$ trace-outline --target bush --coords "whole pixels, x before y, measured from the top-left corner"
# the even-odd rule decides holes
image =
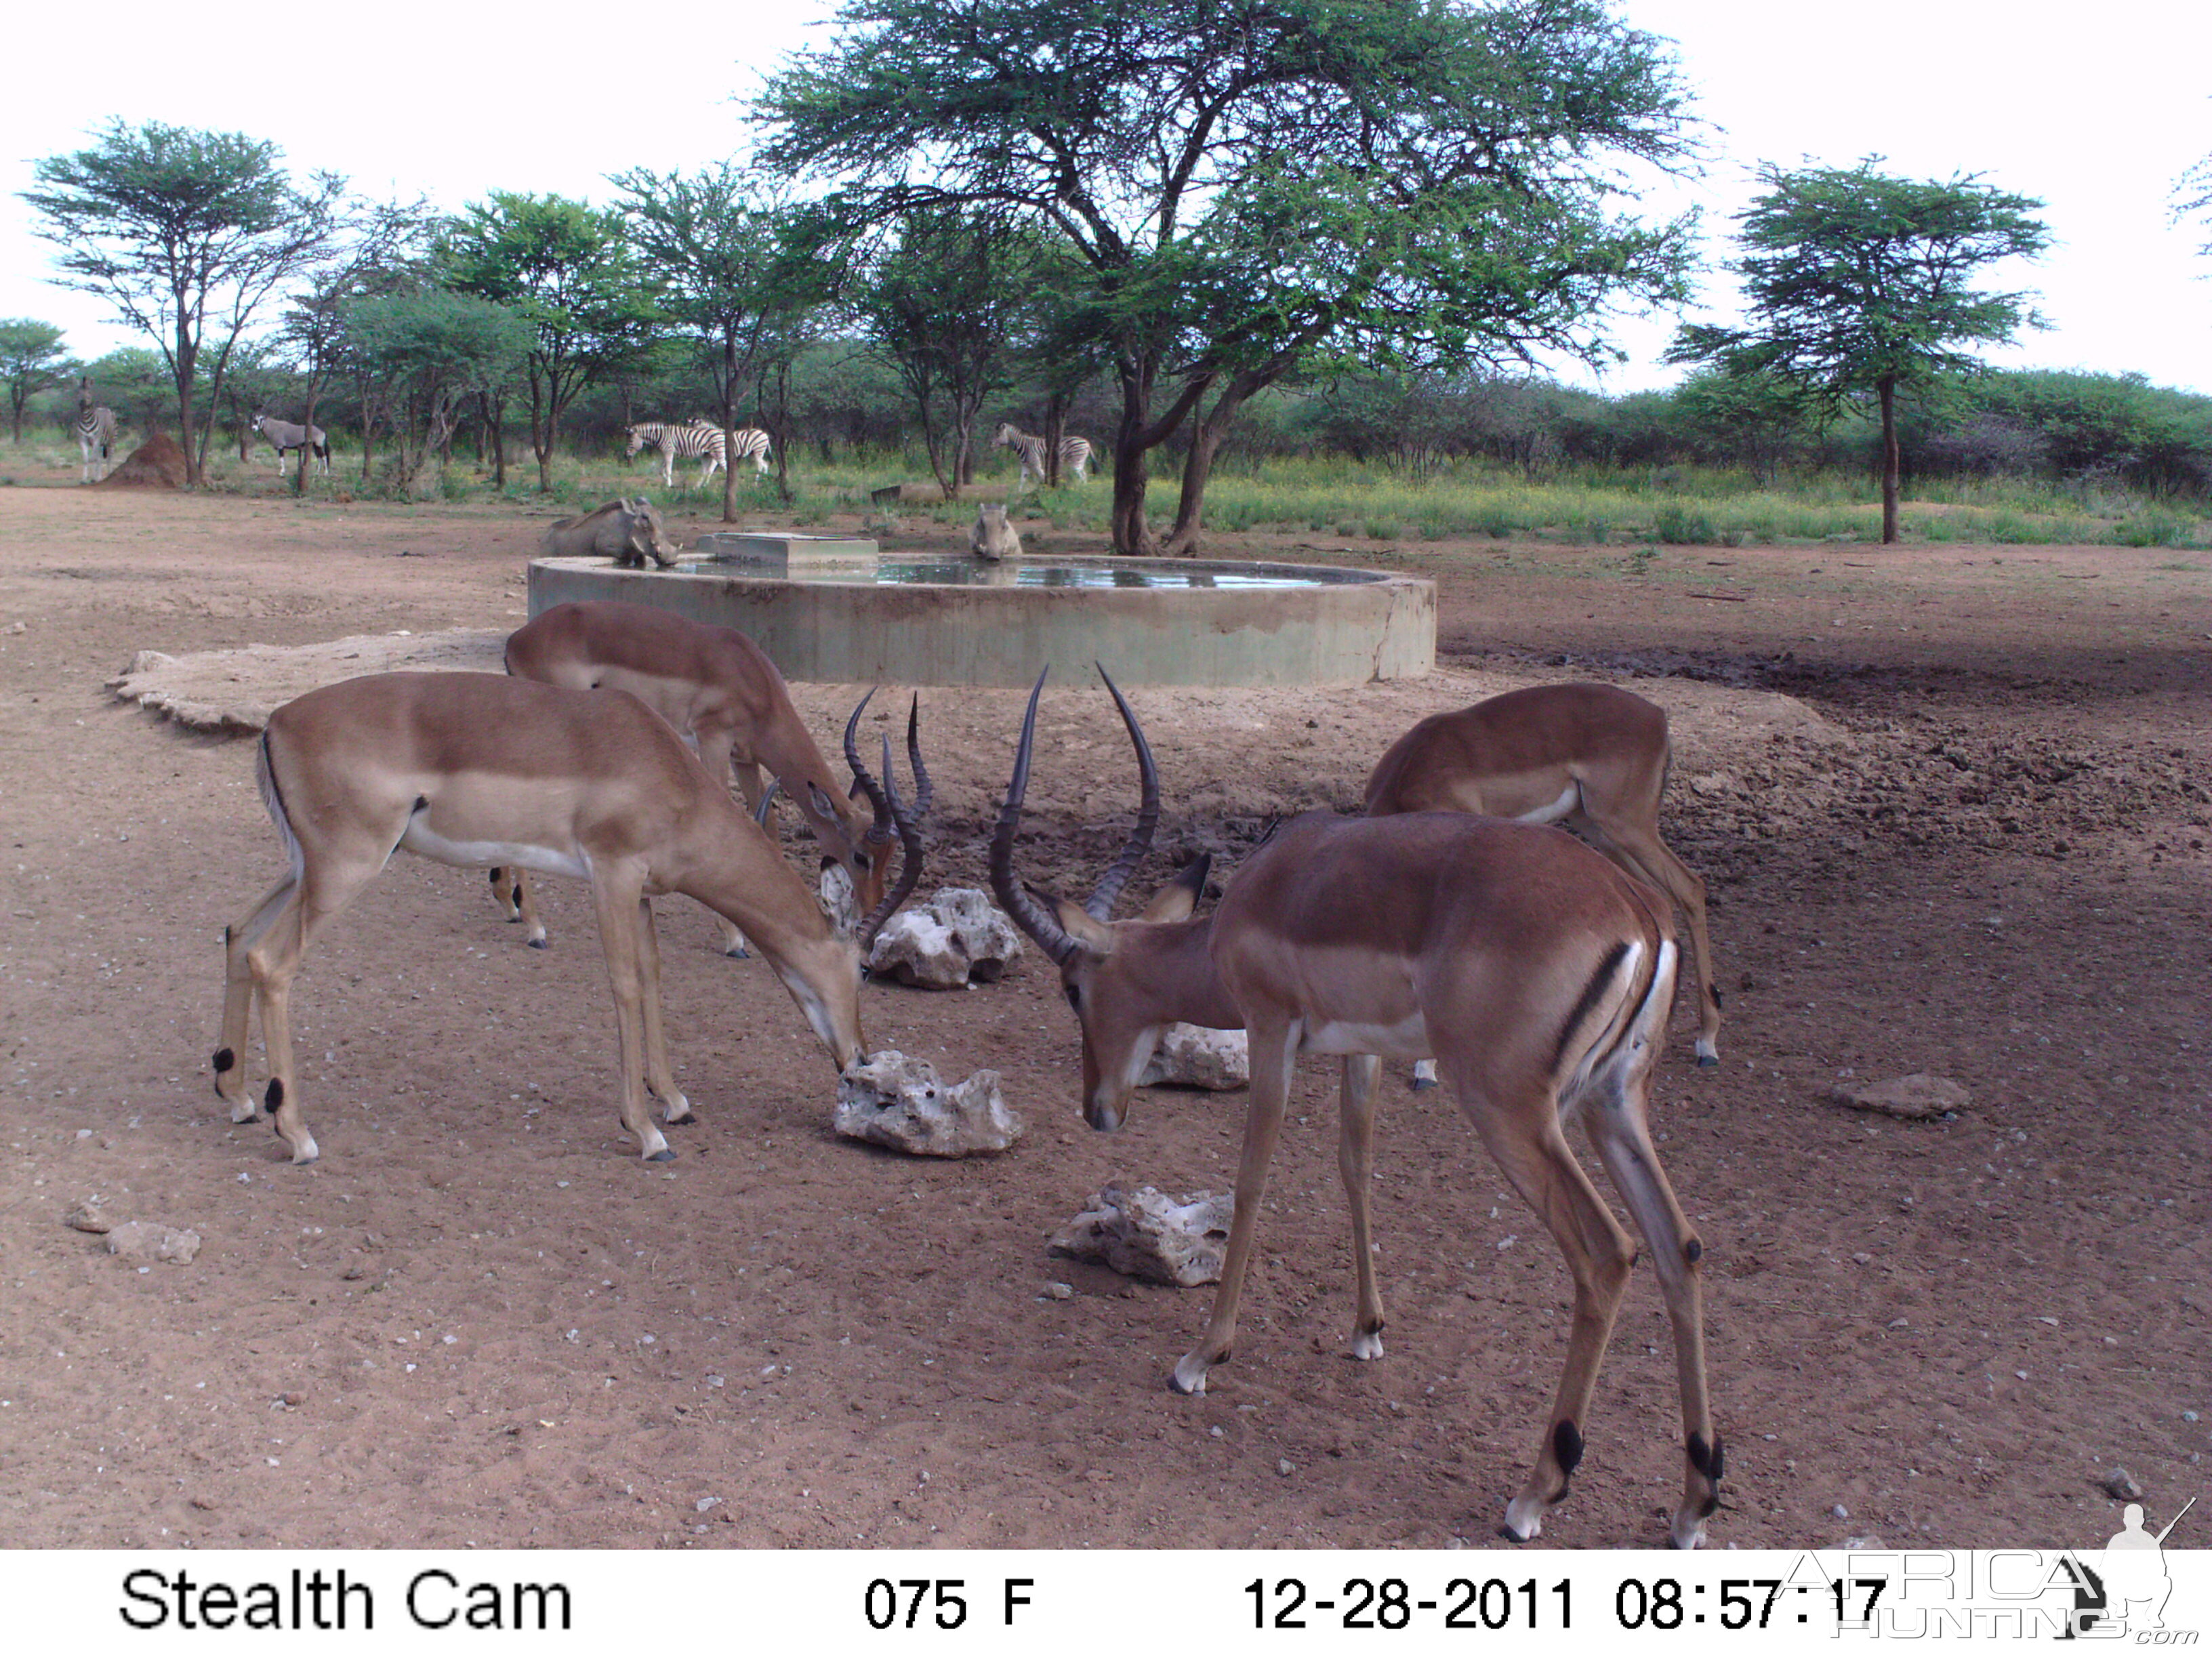
[[[1703,509],[1670,501],[1659,507],[1655,514],[1654,535],[1662,544],[1682,545],[1709,545],[1717,538],[1712,519]]]

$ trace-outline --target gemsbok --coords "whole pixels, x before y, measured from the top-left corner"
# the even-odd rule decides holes
[[[215,1086],[238,1123],[259,1115],[244,1081],[250,1017],[258,1000],[270,1077],[264,1103],[296,1164],[314,1161],[319,1149],[305,1122],[289,1021],[290,988],[307,946],[400,848],[465,868],[502,861],[590,881],[617,1015],[620,1118],[649,1161],[675,1157],[646,1109],[648,1088],[671,1125],[694,1117],[668,1064],[661,1018],[659,954],[649,899],[665,892],[685,892],[743,928],[770,963],[841,1073],[864,1058],[858,999],[862,949],[920,878],[921,842],[895,798],[885,803],[907,845],[902,881],[847,937],[831,924],[806,884],[659,714],[625,691],[576,691],[499,675],[391,672],[343,681],[307,693],[272,713],[257,750],[259,793],[284,844],[289,869],[226,933],[226,988]]]
[[[1562,831],[1450,811],[1351,819],[1316,811],[1288,822],[1243,862],[1212,916],[1194,917],[1207,861],[1190,865],[1135,920],[1111,921],[1113,899],[1146,853],[1160,808],[1156,767],[1134,711],[1107,680],[1137,753],[1142,798],[1136,830],[1087,902],[1079,906],[1017,884],[1012,855],[1033,753],[1040,679],[1030,700],[988,860],[998,901],[1057,966],[1081,1029],[1085,1118],[1095,1129],[1115,1130],[1164,1027],[1176,1020],[1249,1032],[1251,1097],[1220,1287],[1201,1340],[1174,1366],[1173,1389],[1202,1393],[1210,1368],[1229,1356],[1296,1055],[1343,1055],[1339,1165],[1348,1201],[1356,1277],[1355,1358],[1379,1358],[1384,1317],[1372,1262],[1369,1194],[1379,1058],[1436,1058],[1464,1116],[1557,1243],[1574,1280],[1575,1301],[1564,1370],[1531,1473],[1504,1512],[1506,1536],[1533,1539],[1580,1460],[1596,1375],[1638,1251],[1568,1147],[1565,1130],[1579,1119],[1650,1249],[1672,1322],[1685,1436],[1685,1485],[1668,1530],[1676,1547],[1695,1547],[1717,1507],[1723,1455],[1707,1396],[1698,1266],[1703,1247],[1669,1187],[1645,1123],[1648,1086],[1673,993],[1677,950],[1653,893]]]
[[[1614,685],[1578,683],[1525,688],[1422,720],[1391,745],[1372,771],[1365,790],[1370,817],[1429,811],[1455,811],[1541,824],[1564,822],[1616,865],[1671,900],[1688,921],[1700,1013],[1694,1051],[1700,1066],[1716,1065],[1722,1004],[1712,967],[1704,882],[1664,844],[1656,823],[1671,763],[1668,716],[1657,705]],[[1418,1081],[1434,1082],[1425,1068]]]
[[[762,768],[766,767],[809,823],[822,847],[824,861],[847,869],[860,910],[869,910],[883,896],[896,836],[889,817],[878,811],[872,821],[854,809],[860,768],[854,758],[851,793],[837,791],[829,766],[792,703],[783,676],[755,641],[738,629],[697,623],[653,607],[614,601],[586,601],[553,606],[511,635],[504,653],[508,674],[575,690],[616,688],[639,696],[691,745],[711,775],[741,789],[750,811],[764,807]],[[490,871],[490,885],[511,921],[525,923],[526,943],[543,949],[547,937],[520,868]],[[732,927],[726,930],[722,949],[732,957],[746,955],[744,937]],[[908,754],[919,769],[918,702],[909,721]],[[915,780],[926,809],[928,787],[925,772]]]

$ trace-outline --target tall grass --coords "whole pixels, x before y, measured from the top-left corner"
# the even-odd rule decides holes
[[[1880,539],[1880,503],[1870,483],[1828,473],[1795,476],[1765,485],[1741,472],[1692,467],[1560,469],[1538,482],[1492,462],[1467,461],[1418,479],[1339,456],[1224,464],[1208,488],[1204,522],[1210,530],[1392,542],[1523,538],[1581,544],[1635,542],[1736,545]],[[2015,478],[1932,480],[1916,485],[1902,514],[1907,540],[1931,543],[2094,544],[2198,549],[2212,546],[2212,523],[2191,504]],[[720,514],[721,479],[697,486],[696,469],[679,466],[673,489],[661,486],[656,457],[557,456],[550,493],[539,490],[536,462],[525,447],[510,459],[503,493],[470,457],[455,459],[436,492],[445,501],[579,510],[619,495],[641,494],[689,514]],[[826,463],[809,447],[790,456],[790,498],[742,467],[735,492],[740,517],[808,526],[874,511],[869,492],[888,483],[927,477],[926,464],[898,453],[844,454]],[[1060,530],[1103,533],[1109,527],[1110,480],[1018,495],[1027,511]],[[0,446],[4,469],[25,483],[73,478],[76,453],[49,441]],[[264,454],[243,465],[219,446],[210,457],[210,487],[266,495],[278,488]],[[337,451],[331,480],[313,479],[310,495],[394,496],[388,479],[362,485],[358,452]],[[973,504],[927,502],[898,507],[901,521],[953,527],[973,520]],[[1154,522],[1164,524],[1173,510],[1176,478],[1163,463],[1149,495]],[[1014,461],[993,453],[978,471],[983,480],[1015,484]]]

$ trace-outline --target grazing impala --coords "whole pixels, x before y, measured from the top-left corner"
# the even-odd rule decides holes
[[[693,745],[710,774],[740,787],[750,808],[764,808],[761,768],[766,767],[809,822],[823,849],[824,861],[843,865],[852,878],[858,908],[865,911],[881,900],[895,836],[880,811],[872,825],[852,804],[862,793],[856,785],[849,796],[836,792],[830,769],[796,710],[780,671],[749,636],[733,629],[699,623],[653,607],[609,601],[562,604],[550,609],[510,635],[504,656],[508,674],[578,690],[605,687],[629,691],[647,703]],[[489,872],[492,888],[513,920],[526,924],[526,943],[543,948],[547,938],[520,870],[495,866]],[[743,934],[732,925],[722,948],[733,957],[746,954]],[[927,794],[927,776],[917,775],[917,790]],[[909,753],[920,759],[910,725]]]
[[[672,1124],[693,1116],[668,1065],[660,1018],[659,957],[648,898],[683,891],[740,926],[761,948],[841,1071],[864,1057],[858,1005],[860,950],[919,880],[921,843],[894,796],[886,804],[907,842],[902,884],[861,921],[856,940],[837,933],[799,874],[659,716],[627,692],[578,692],[497,675],[394,673],[350,679],[312,691],[274,711],[258,748],[259,791],[289,857],[289,871],[226,933],[227,983],[215,1085],[238,1122],[258,1115],[243,1077],[252,1003],[258,1000],[270,1076],[264,1103],[296,1164],[313,1162],[319,1150],[303,1120],[289,1017],[289,988],[306,947],[400,848],[463,867],[498,860],[590,880],[617,1009],[622,1120],[649,1160],[675,1156],[646,1112],[647,1086]]]
[[[1138,1074],[1164,1025],[1176,1020],[1249,1031],[1252,1093],[1220,1288],[1202,1340],[1173,1369],[1176,1390],[1202,1392],[1210,1367],[1228,1357],[1296,1054],[1343,1055],[1340,1164],[1351,1216],[1357,1283],[1353,1355],[1378,1358],[1384,1317],[1371,1262],[1369,1190],[1379,1057],[1436,1057],[1465,1117],[1558,1243],[1576,1285],[1565,1370],[1532,1471],[1504,1514],[1507,1536],[1532,1539],[1579,1461],[1596,1375],[1637,1250],[1565,1144],[1565,1126],[1580,1119],[1652,1253],[1673,1324],[1686,1441],[1685,1489],[1669,1526],[1674,1544],[1694,1547],[1717,1503],[1723,1455],[1707,1399],[1698,1264],[1703,1248],[1670,1189],[1644,1122],[1648,1082],[1674,989],[1677,949],[1651,893],[1561,831],[1451,812],[1356,819],[1312,812],[1286,823],[1239,869],[1212,918],[1193,918],[1205,868],[1192,865],[1136,921],[1111,921],[1112,899],[1146,852],[1159,811],[1156,769],[1134,712],[1113,691],[1137,752],[1143,800],[1137,830],[1089,903],[1080,907],[1018,885],[1011,865],[1033,750],[1038,693],[1033,692],[989,860],[998,900],[1057,965],[1083,1032],[1084,1115],[1094,1128],[1118,1127]]]
[[[1370,817],[1425,811],[1457,811],[1535,823],[1565,822],[1621,868],[1670,898],[1688,919],[1700,1006],[1695,1052],[1700,1065],[1716,1065],[1722,1004],[1712,969],[1704,883],[1661,840],[1656,819],[1672,758],[1665,712],[1627,690],[1595,683],[1529,687],[1422,720],[1393,744],[1375,768],[1367,784],[1366,809]]]

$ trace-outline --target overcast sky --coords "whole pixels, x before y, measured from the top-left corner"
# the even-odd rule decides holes
[[[605,175],[635,167],[685,169],[740,147],[740,95],[790,52],[817,39],[830,8],[816,1],[647,9],[386,4],[199,10],[125,0],[97,7],[25,6],[7,30],[15,69],[0,108],[0,317],[32,316],[64,325],[73,350],[92,356],[130,338],[94,301],[47,283],[52,248],[33,235],[22,191],[37,158],[82,147],[110,116],[239,131],[277,142],[295,169],[336,169],[370,194],[419,193],[453,208],[495,188],[607,198]],[[2033,290],[2051,328],[1993,357],[2000,364],[2142,372],[2156,382],[2212,393],[2212,259],[2196,253],[2212,226],[2169,224],[2173,182],[2212,146],[2212,9],[2204,0],[2123,0],[2066,8],[1948,0],[1873,0],[1816,8],[1748,0],[1625,0],[1632,23],[1674,41],[1699,114],[1715,129],[1706,177],[1647,198],[1654,214],[1701,209],[1709,261],[1728,258],[1731,219],[1753,192],[1757,163],[1850,165],[1870,153],[1887,156],[1886,171],[1920,179],[1978,173],[1991,185],[2043,199],[2056,245],[2042,261],[1994,271],[1991,282]],[[1677,318],[1627,320],[1613,334],[1632,360],[1603,381],[1613,392],[1668,384],[1680,374],[1657,363]],[[1732,318],[1731,290],[1717,270],[1705,279],[1706,319]]]

